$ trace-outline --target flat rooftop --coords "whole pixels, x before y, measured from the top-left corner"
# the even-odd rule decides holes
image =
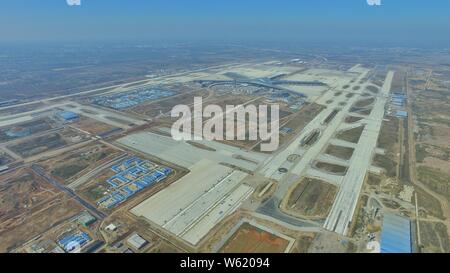
[[[395,214],[390,213],[386,213],[384,216],[381,237],[381,253],[412,253],[411,234],[411,223],[409,219]]]

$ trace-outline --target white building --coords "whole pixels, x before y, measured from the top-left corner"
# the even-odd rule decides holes
[[[136,233],[134,234],[128,238],[127,243],[134,248],[138,250],[140,249],[148,243],[147,241],[137,234]]]

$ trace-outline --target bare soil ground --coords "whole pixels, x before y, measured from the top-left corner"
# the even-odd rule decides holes
[[[375,99],[376,98],[367,98],[369,99],[365,99],[357,101],[354,105],[356,107],[366,107],[374,103]]]
[[[39,163],[47,172],[53,176],[60,182],[64,184],[68,184],[87,172],[108,161],[119,155],[122,152],[104,144],[98,143],[83,147],[82,149],[64,153],[58,156]]]
[[[384,169],[387,176],[392,178],[397,176],[397,168],[398,164],[396,160],[393,160],[391,156],[387,155],[383,155],[377,154],[374,157],[373,161],[373,165]]]
[[[262,230],[247,223],[243,223],[222,248],[219,252],[226,253],[283,253],[287,247],[289,243],[288,241],[270,233]]]
[[[280,134],[280,139],[279,137],[280,142],[279,147],[281,148],[288,143],[310,122],[326,107],[318,104],[313,103],[305,106],[298,112],[288,117],[286,123],[282,124],[280,122],[280,127],[284,127],[291,128],[292,132],[288,134]],[[252,149],[255,151],[260,151],[259,146],[256,146]]]
[[[14,159],[6,153],[1,151],[0,149],[0,166],[5,165],[13,161],[14,161]]]
[[[331,155],[345,160],[349,160],[352,157],[354,150],[353,148],[338,146],[330,144],[325,151],[325,153]]]
[[[415,169],[413,173],[417,176],[416,181],[423,189],[417,187],[419,210],[420,215],[428,219],[436,217],[446,222],[421,223],[421,228],[423,252],[449,252],[448,234],[450,234],[450,228],[448,203],[450,199],[450,166],[448,162],[450,158],[450,143],[449,139],[450,129],[450,109],[448,105],[450,94],[448,85],[443,85],[442,75],[448,75],[448,68],[443,70],[425,71],[423,75],[417,74],[415,78],[409,79],[410,91],[409,100],[414,119],[414,133],[415,153],[413,157],[415,164]]]
[[[358,143],[358,142],[363,131],[365,126],[362,126],[348,130],[339,132],[336,136],[336,138],[342,140],[354,143]]]
[[[366,195],[361,195],[359,198],[355,212],[354,219],[350,225],[348,234],[354,238],[356,237],[360,237],[366,234],[366,230],[368,226],[368,221],[367,217],[366,208],[368,201],[368,196]]]
[[[115,174],[113,171],[108,169],[109,170],[106,170],[100,174],[90,182],[82,187],[78,189],[79,194],[87,200],[93,203],[102,197],[104,197],[106,193],[110,186],[106,181],[109,178]]]
[[[47,118],[36,120],[15,125],[11,126],[4,127],[0,129],[0,143],[29,136],[35,134],[44,132],[54,128],[55,122]]]
[[[292,253],[307,253],[311,246],[314,240],[314,236],[310,236],[304,235],[306,236],[301,236],[298,238],[297,239],[295,244],[291,252]]]
[[[287,198],[287,202],[285,205],[285,210],[286,210],[294,215],[305,218],[324,219],[326,218],[332,205],[338,189],[335,186],[317,179],[309,178],[303,178],[293,189]]]
[[[76,202],[47,183],[43,181],[29,169],[21,169],[11,173],[0,177],[0,220],[0,252],[7,252],[56,225],[80,212],[81,208]]]
[[[379,186],[381,183],[382,178],[380,176],[370,173],[368,173],[367,182],[368,185],[373,186]]]
[[[72,124],[73,126],[82,130],[90,133],[94,135],[99,135],[106,132],[107,132],[117,128],[115,127],[105,123],[99,122],[95,120],[88,118],[84,117],[81,117],[78,121]]]
[[[378,139],[377,147],[381,148],[385,150],[385,154],[383,155],[378,154],[374,156],[373,164],[386,170],[387,176],[392,177],[397,177],[397,168],[399,163],[399,159],[398,154],[400,150],[399,145],[400,124],[398,119],[392,118],[384,121],[383,120],[382,125]]]
[[[348,168],[344,166],[333,164],[325,162],[318,161],[313,165],[317,168],[324,171],[339,175],[345,175],[347,171]]]
[[[446,227],[443,223],[437,222],[432,222],[420,221],[420,228],[421,242],[422,246],[421,251],[425,253],[450,253],[450,241],[447,234]]]
[[[356,247],[354,243],[346,239],[341,238],[337,234],[329,232],[325,232],[317,235],[313,241],[308,251],[310,253],[351,253],[356,251]]]
[[[366,89],[371,92],[375,94],[379,92],[379,88],[375,86],[369,85],[371,86],[367,86]]]
[[[418,200],[419,208],[419,216],[423,218],[427,218],[428,216],[435,217],[440,219],[444,219],[444,216],[440,202],[435,198],[423,190],[417,187],[416,186],[416,191]]]
[[[422,166],[417,167],[417,175],[419,180],[426,185],[435,192],[444,196],[450,201],[450,174],[444,173],[438,169]]]
[[[61,148],[69,144],[79,142],[86,137],[78,132],[77,132],[72,129],[65,129],[58,132],[54,132],[22,141],[18,143],[8,147],[12,151],[16,153],[25,158],[33,156],[42,153]]]
[[[348,123],[354,123],[363,119],[362,117],[348,116],[345,118],[345,122]]]

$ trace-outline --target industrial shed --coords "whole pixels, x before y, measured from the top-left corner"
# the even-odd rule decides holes
[[[407,118],[408,116],[408,112],[404,111],[397,111],[396,113],[396,117],[401,118]]]
[[[412,253],[411,240],[411,224],[410,220],[404,217],[389,213],[386,213],[384,216],[381,237],[381,253]]]
[[[139,235],[135,233],[136,234],[134,234],[128,238],[127,243],[133,247],[137,250],[138,250],[145,246],[148,242],[143,238]]]
[[[63,112],[59,112],[58,115],[61,118],[66,121],[69,121],[74,120],[79,118],[79,115],[73,112],[67,111],[61,111]]]

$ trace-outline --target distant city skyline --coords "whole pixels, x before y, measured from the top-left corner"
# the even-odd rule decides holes
[[[243,1],[229,0],[225,1],[179,0],[126,1],[120,0],[83,0],[82,5],[70,6],[66,0],[41,1],[37,0],[8,0],[2,2],[0,13],[0,42],[61,41],[96,41],[119,40],[127,41],[158,40],[206,40],[253,41],[257,40],[329,43],[358,45],[379,44],[388,44],[393,46],[418,45],[450,45],[448,34],[450,30],[450,1],[435,1],[413,0],[408,1],[392,0],[383,0],[381,6],[370,6],[366,0],[355,0],[337,1],[333,0],[297,1],[249,0]]]

